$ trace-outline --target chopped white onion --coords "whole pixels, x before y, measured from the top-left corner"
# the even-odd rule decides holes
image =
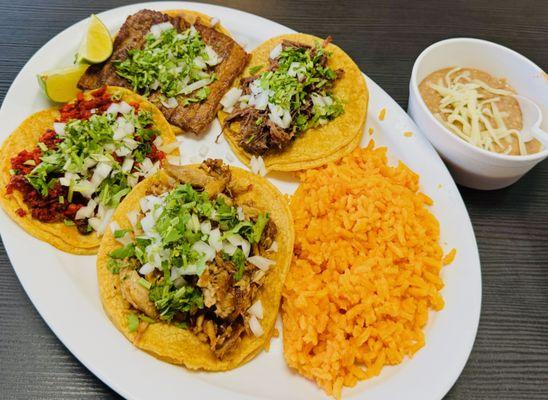
[[[65,131],[66,123],[58,122],[54,122],[53,125],[54,130],[58,136],[63,136],[65,135]]]
[[[121,238],[116,238],[116,240],[124,246],[130,243],[131,243],[131,239],[130,235],[126,232]],[[118,222],[114,221],[112,221],[109,226],[113,234],[114,235],[116,231],[122,230],[121,229],[119,225]]]
[[[175,108],[178,106],[178,102],[176,98],[174,97],[170,97],[172,98],[168,98],[165,100],[161,99],[161,104],[165,107],[169,109]]]
[[[214,50],[211,46],[207,45],[206,44],[205,51],[208,57],[209,58],[205,61],[207,65],[212,66],[214,66],[218,64],[222,61],[222,59]]]
[[[146,216],[141,219],[140,223],[142,228],[145,233],[149,233],[154,228],[155,222],[154,218],[153,213],[148,213]]]
[[[250,257],[246,260],[258,268],[264,271],[267,271],[270,267],[271,265],[275,264],[275,262],[267,258],[257,255]]]
[[[234,105],[237,103],[240,98],[242,94],[242,89],[234,87],[233,87],[224,95],[220,102],[221,105],[223,106],[224,110],[228,112],[232,112],[233,110]]]
[[[248,313],[253,316],[254,316],[259,319],[262,319],[263,317],[263,308],[261,300],[259,299],[248,309]]]
[[[185,87],[181,92],[183,94],[189,94],[201,88],[207,86],[210,82],[211,84],[211,80],[210,78],[206,78],[197,81]]]
[[[124,157],[130,155],[130,154],[132,151],[128,148],[124,146],[123,146],[115,151],[116,155],[120,157]]]
[[[203,58],[198,56],[193,61],[196,66],[201,69],[203,69],[207,68],[207,65],[204,59]]]
[[[237,215],[239,220],[242,221],[246,218],[245,217],[242,207],[237,207]]]
[[[271,60],[272,59],[276,59],[281,53],[283,49],[281,42],[280,44],[276,45],[271,51],[269,56]]]
[[[111,231],[113,234],[118,230],[120,230],[120,227],[117,221],[112,221],[109,226],[110,226],[111,230]]]
[[[263,158],[259,155],[258,157],[252,156],[250,160],[250,168],[252,172],[256,174],[261,176],[265,176],[267,172],[266,169]]]
[[[173,29],[174,29],[173,25],[169,22],[164,22],[162,23],[156,24],[151,26],[150,28],[150,32],[155,38],[159,38],[162,32],[166,30]]]
[[[200,229],[203,234],[209,235],[209,234],[211,231],[211,222],[208,220],[204,220],[200,225]]]
[[[126,215],[127,217],[135,233],[135,230],[136,232],[138,213],[139,215],[138,211],[134,210],[127,212]]]
[[[269,99],[269,93],[268,91],[264,91],[259,93],[253,98],[253,101],[250,101],[249,104],[255,106],[253,107],[259,110],[264,110],[267,108]]]
[[[198,266],[195,264],[188,264],[186,268],[181,267],[180,269],[179,267],[179,271],[181,275],[197,275],[198,273]]]
[[[75,219],[78,220],[92,217],[94,212],[97,205],[96,201],[92,199],[90,199],[87,205],[83,207],[82,207],[77,211],[75,215]]]
[[[191,248],[197,252],[202,254],[205,256],[205,260],[208,261],[212,261],[215,257],[216,253],[215,249],[214,249],[204,242],[202,241],[198,241],[193,244]]]
[[[268,107],[270,111],[269,114],[269,119],[277,125],[283,129],[287,129],[290,124],[292,119],[289,111],[283,108],[278,105],[272,103],[268,103]]]
[[[66,172],[63,177],[62,176],[59,180],[59,183],[63,186],[70,186],[71,182],[75,180],[77,176],[78,175],[68,172]]]
[[[131,112],[132,112],[133,109],[134,108],[124,101],[121,101],[119,104],[119,112],[123,114],[127,114]]]
[[[81,193],[86,198],[90,199],[97,188],[94,184],[87,180],[81,180],[81,181],[75,184],[74,187],[74,191]]]
[[[211,247],[217,252],[221,250],[223,246],[222,247],[221,233],[218,227],[217,229],[212,229],[209,234],[208,242]]]
[[[163,141],[162,137],[160,136],[158,136],[154,139],[153,144],[158,148],[162,145]]]
[[[170,273],[170,278],[172,282],[173,282],[181,276],[181,274],[178,268],[174,267],[172,267]]]
[[[148,263],[144,263],[139,270],[139,273],[142,275],[146,275],[154,271],[155,267],[152,264]]]
[[[223,246],[222,250],[230,256],[232,256],[237,249],[237,247],[227,241],[223,241]]]
[[[119,103],[112,103],[107,109],[105,113],[108,114],[115,116],[119,113],[120,108]]]
[[[98,234],[103,234],[110,221],[115,210],[114,208],[110,208],[105,210],[104,215],[100,224],[97,230]]]
[[[91,181],[91,183],[96,187],[97,187],[101,184],[103,180],[107,178],[112,170],[112,166],[111,165],[106,163],[101,162],[96,165]]]
[[[261,337],[264,333],[263,329],[260,323],[256,317],[255,316],[251,316],[249,321],[249,325],[251,330],[256,337]]]
[[[270,247],[267,251],[272,252],[277,252],[278,250],[278,246],[277,241],[273,241]]]
[[[123,162],[121,168],[122,171],[125,172],[130,172],[133,166],[134,162],[134,161],[132,158],[126,157]]]

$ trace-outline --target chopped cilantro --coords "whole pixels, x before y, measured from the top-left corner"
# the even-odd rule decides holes
[[[141,286],[147,289],[150,289],[152,285],[150,282],[143,278],[140,278],[138,282]]]
[[[234,275],[234,279],[235,281],[239,281],[243,276],[243,274],[245,270],[245,263],[246,259],[245,255],[242,250],[238,248],[234,253],[231,258],[231,260],[236,268],[236,271]]]
[[[269,103],[278,106],[282,109],[288,111],[292,118],[290,129],[297,134],[309,128],[324,124],[340,115],[344,112],[342,101],[331,92],[333,82],[337,77],[337,73],[327,66],[322,66],[322,60],[332,55],[317,43],[315,49],[288,46],[283,49],[277,60],[276,69],[263,71],[253,83],[269,93]],[[256,120],[259,126],[263,121]]]
[[[217,240],[222,241],[238,234],[251,245],[259,242],[269,218],[267,214],[261,214],[254,220],[239,221],[237,206],[228,201],[226,196],[222,194],[211,200],[206,191],[198,192],[189,184],[180,184],[163,196],[155,197],[152,208],[146,212],[144,218],[154,217],[153,224],[126,246],[122,246],[109,253],[109,269],[115,273],[119,272],[120,268],[130,266],[137,269],[144,264],[154,265],[157,274],[153,283],[141,277],[137,282],[149,291],[149,298],[154,304],[162,320],[171,321],[175,315],[191,313],[204,307],[203,291],[195,284],[196,280],[188,276],[200,276],[209,263],[214,262],[216,254],[207,254],[207,250],[201,250],[211,242],[213,236],[212,231],[216,231]],[[244,276],[247,256],[239,245],[231,255],[219,250],[219,255],[234,266],[234,280],[240,280]],[[123,237],[127,230],[115,230],[114,237]],[[209,233],[203,231],[204,222],[209,228]]]
[[[258,72],[263,68],[263,65],[259,65],[249,68],[249,73],[250,75],[254,75]]]
[[[206,45],[196,28],[192,27],[179,34],[176,29],[172,28],[165,30],[157,37],[150,33],[145,38],[145,42],[142,48],[133,49],[128,51],[128,57],[123,61],[113,61],[117,74],[128,80],[133,85],[133,90],[148,95],[153,90],[158,89],[161,93],[169,98],[187,94],[187,87],[199,81],[204,81],[210,84],[215,78],[214,74],[208,72],[209,67],[217,64],[220,60],[215,52]],[[194,97],[185,99],[185,105],[195,102],[203,101],[209,95],[209,91],[203,90],[198,90]]]
[[[115,230],[113,235],[115,239],[119,239],[124,237],[127,233],[131,232],[131,229],[118,229],[120,230]]]
[[[139,318],[136,314],[132,313],[129,313],[127,318],[128,328],[129,332],[134,332],[137,330],[139,323]]]

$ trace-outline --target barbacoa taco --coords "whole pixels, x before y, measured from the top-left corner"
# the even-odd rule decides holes
[[[114,215],[111,228],[104,236],[98,255],[97,268],[101,299],[107,314],[117,328],[136,346],[163,360],[189,368],[216,371],[232,369],[250,360],[267,345],[273,332],[285,277],[291,260],[294,237],[292,219],[286,200],[275,187],[263,178],[238,168],[225,166],[220,160],[207,160],[200,165],[182,166],[169,166],[140,183],[120,205]]]
[[[216,116],[220,100],[243,70],[248,60],[248,53],[229,36],[228,32],[209,17],[193,11],[165,11],[142,10],[128,17],[115,38],[112,56],[104,63],[91,66],[79,81],[79,88],[84,89],[93,89],[106,84],[131,88],[136,92],[145,96],[163,112],[168,121],[182,131],[197,134],[204,132]]]
[[[362,135],[368,104],[368,91],[363,75],[351,58],[338,47],[325,40],[305,34],[289,34],[270,39],[252,51],[249,67],[237,85],[224,96],[221,102],[224,108],[219,114],[225,137],[239,159],[249,165],[252,157],[262,157],[267,170],[291,171],[315,167],[348,153],[356,147]]]
[[[104,87],[97,90],[80,94],[75,100],[59,108],[40,111],[27,118],[6,140],[0,150],[0,203],[8,214],[30,234],[64,251],[77,254],[96,254],[102,236],[115,208],[139,181],[157,171],[162,161],[169,153],[178,154],[178,146],[169,124],[157,108],[129,90],[115,87]]]

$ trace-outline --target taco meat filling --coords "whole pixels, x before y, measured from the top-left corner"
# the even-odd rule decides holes
[[[39,139],[35,149],[21,151],[11,159],[11,176],[7,188],[7,193],[19,192],[32,217],[42,222],[64,222],[68,225],[75,225],[80,233],[87,234],[95,230],[101,235],[116,206],[138,181],[156,171],[165,153],[159,150],[161,139],[154,127],[150,112],[140,110],[137,103],[128,104],[112,95],[104,87],[91,93],[90,99],[80,93],[75,101],[60,108],[58,120]],[[27,213],[19,208],[18,215],[23,216]]]
[[[232,124],[238,123],[239,144],[246,152],[256,155],[262,155],[270,151],[280,151],[287,147],[299,134],[310,128],[326,124],[344,112],[342,102],[332,92],[333,86],[344,73],[343,69],[333,70],[327,65],[331,54],[324,49],[331,39],[327,39],[322,45],[310,46],[287,40],[277,45],[270,54],[269,65],[266,69],[259,65],[249,69],[252,76],[241,79],[240,88],[232,88],[224,97],[221,103],[229,114],[225,121],[225,128],[230,128]],[[264,71],[257,74],[258,70]]]
[[[247,63],[248,55],[233,39],[210,26],[206,26],[198,20],[192,25],[180,17],[172,17],[158,11],[142,10],[127,18],[115,39],[112,57],[104,63],[91,66],[77,84],[83,89],[93,89],[106,84],[126,87],[145,96],[160,108],[170,123],[184,130],[198,134],[203,132],[215,117],[220,100]]]
[[[115,221],[111,225],[114,237],[122,246],[109,253],[108,267],[114,274],[119,274],[121,294],[134,310],[128,317],[128,330],[142,332],[142,327],[159,321],[173,324],[183,329],[188,329],[209,346],[218,359],[222,359],[239,344],[245,335],[263,336],[260,320],[263,318],[263,307],[258,295],[277,250],[276,226],[267,213],[262,212],[250,204],[236,204],[232,190],[230,169],[219,160],[206,160],[199,168],[167,166],[165,171],[174,179],[171,185],[154,185],[140,201],[140,211],[133,211],[127,214],[133,229],[121,229]]]

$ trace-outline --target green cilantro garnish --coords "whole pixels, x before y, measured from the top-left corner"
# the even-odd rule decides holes
[[[148,95],[152,91],[157,89],[168,98],[191,93],[186,89],[195,82],[204,81],[209,85],[216,77],[208,71],[210,67],[217,64],[220,60],[214,51],[206,45],[198,31],[192,27],[179,34],[176,29],[172,28],[165,30],[157,37],[150,33],[146,36],[143,48],[129,50],[127,59],[123,61],[114,61],[117,74],[128,80],[133,87],[133,90]],[[185,105],[195,102],[200,102],[209,96],[209,91],[199,89],[192,98],[185,99]]]
[[[254,75],[258,72],[263,68],[263,65],[259,65],[249,68],[249,73],[250,75]]]
[[[275,69],[261,73],[259,77],[253,84],[257,84],[264,90],[269,90],[269,103],[276,105],[289,112],[292,117],[290,130],[299,133],[309,128],[324,124],[340,115],[344,112],[342,101],[331,92],[332,83],[337,77],[337,73],[327,66],[322,66],[322,60],[331,56],[323,47],[316,45],[315,49],[288,46],[284,48],[277,59],[277,65]],[[312,110],[309,106],[313,103]]]
[[[108,208],[116,207],[124,196],[132,189],[128,181],[129,172],[122,170],[122,163],[113,155],[116,150],[123,150],[137,162],[142,162],[151,149],[150,139],[159,132],[149,128],[153,121],[151,112],[141,110],[137,113],[129,113],[117,118],[109,114],[94,114],[87,120],[71,120],[66,124],[63,139],[54,149],[49,149],[41,142],[37,143],[44,151],[41,157],[41,162],[24,177],[42,196],[47,196],[49,192],[59,181],[59,175],[67,173],[73,174],[76,180],[72,180],[69,187],[67,198],[68,202],[72,202],[74,191],[83,193],[90,190],[90,181],[93,175],[94,165],[100,162],[110,165],[112,169],[109,175],[93,192],[93,197],[97,197],[101,205]],[[129,149],[127,143],[121,140],[114,140],[113,135],[121,119],[134,127],[133,137],[141,140],[129,139]],[[59,197],[60,202],[66,200]]]
[[[154,215],[153,225],[127,245],[117,248],[110,253],[108,267],[114,273],[119,272],[120,268],[127,267],[135,268],[148,263],[156,266],[156,273],[154,283],[142,278],[137,282],[149,291],[149,298],[155,305],[162,320],[171,321],[177,313],[193,312],[204,307],[202,291],[187,276],[200,276],[213,258],[200,250],[200,243],[203,247],[210,239],[209,234],[202,232],[202,224],[208,224],[210,231],[217,230],[218,240],[228,240],[234,235],[239,235],[251,245],[258,243],[269,220],[268,214],[259,214],[256,220],[239,220],[237,206],[227,204],[226,196],[222,194],[211,200],[206,192],[199,192],[188,184],[181,184],[156,201],[161,201],[148,210],[141,221],[141,225],[149,225],[143,223],[144,219]],[[237,247],[231,255],[219,250],[219,255],[234,265],[234,278],[237,282],[244,276],[247,257],[241,247]],[[126,234],[128,230],[115,230],[114,236],[120,238]]]
[[[129,332],[133,332],[137,330],[139,323],[139,318],[137,315],[133,313],[129,313],[127,319],[128,324],[128,328]]]
[[[117,239],[123,238],[126,234],[132,231],[131,229],[118,229],[120,230],[115,230],[113,234],[114,238]]]

